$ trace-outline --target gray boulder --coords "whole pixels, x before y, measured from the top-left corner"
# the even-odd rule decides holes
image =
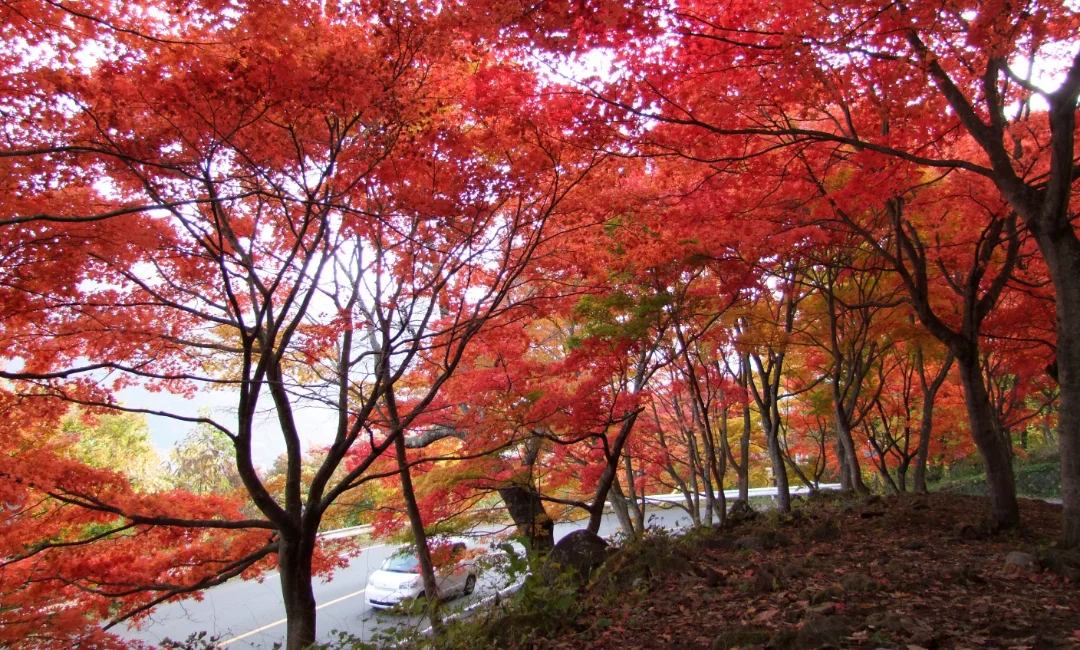
[[[1034,555],[1023,552],[1015,551],[1008,554],[1005,561],[1006,571],[1016,573],[1023,572],[1038,571],[1039,567],[1038,559]]]
[[[744,500],[735,500],[727,514],[726,519],[728,525],[735,526],[751,521],[757,518],[758,514],[748,502]]]
[[[549,579],[553,579],[564,572],[569,571],[581,580],[586,581],[592,573],[603,564],[608,555],[608,543],[597,535],[585,530],[579,530],[570,533],[557,542],[547,557],[543,566],[543,574]]]

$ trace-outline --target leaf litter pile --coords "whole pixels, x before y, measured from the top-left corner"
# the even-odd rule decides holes
[[[614,552],[580,594],[577,616],[554,629],[536,630],[506,645],[537,650],[572,648],[709,648],[906,648],[1080,648],[1080,556],[1055,548],[1055,536],[1060,529],[1061,506],[1022,500],[1022,528],[996,533],[976,518],[988,508],[984,498],[947,495],[857,499],[822,496],[804,502],[790,515],[761,515],[717,531],[693,533],[682,539],[652,537]]]

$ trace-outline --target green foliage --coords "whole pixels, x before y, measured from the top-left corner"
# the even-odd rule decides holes
[[[1014,463],[1014,471],[1017,495],[1029,498],[1061,498],[1061,483],[1060,464],[1056,457],[1047,458],[1045,454],[1037,454],[1026,458],[1018,457]],[[950,476],[941,481],[929,486],[931,491],[935,491],[976,496],[986,496],[988,492],[984,471],[976,471],[965,464],[959,472],[952,472]]]
[[[552,581],[547,578],[542,568],[542,558],[534,553],[519,553],[516,548],[507,543],[500,546],[505,558],[505,571],[511,584],[520,582],[521,586],[507,601],[502,611],[479,622],[479,636],[478,640],[492,647],[501,647],[528,637],[551,635],[562,629],[581,612],[582,602],[579,597],[580,585],[570,576],[570,572],[565,572]],[[447,630],[448,647],[470,647],[475,633],[464,626],[461,630]]]
[[[77,410],[72,410],[61,422],[61,433],[74,441],[68,452],[71,457],[92,467],[118,470],[128,478],[136,489],[147,492],[165,489],[170,485],[169,477],[164,473],[162,460],[152,445],[148,425],[143,415],[126,413],[89,417]]]
[[[1026,466],[1019,469],[1016,476],[1017,490],[1020,495],[1047,498],[1061,498],[1061,484],[1060,463],[1054,462]]]
[[[574,312],[575,316],[583,325],[582,334],[570,338],[568,345],[571,349],[580,345],[583,339],[617,340],[640,340],[646,337],[650,328],[655,324],[660,314],[673,303],[674,297],[666,292],[641,296],[633,295],[625,291],[615,291],[602,296],[585,296],[575,305]]]
[[[173,450],[170,455],[169,466],[176,487],[196,494],[217,494],[230,492],[241,486],[241,480],[235,465],[235,452],[232,441],[222,432],[210,425],[203,423],[192,430]]]

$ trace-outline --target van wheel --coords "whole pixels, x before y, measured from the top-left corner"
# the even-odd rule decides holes
[[[469,575],[464,586],[463,595],[469,596],[474,592],[476,581],[476,577],[473,575]]]

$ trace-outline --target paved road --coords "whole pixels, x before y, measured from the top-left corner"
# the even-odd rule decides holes
[[[284,641],[285,616],[278,578],[274,574],[261,582],[236,580],[206,591],[202,601],[191,599],[159,607],[141,629],[126,629],[120,633],[126,638],[137,639],[156,645],[167,637],[178,642],[201,630],[219,637],[227,650],[245,650],[269,648],[275,643]],[[318,609],[319,641],[332,641],[331,631],[338,630],[367,639],[380,630],[412,623],[409,619],[373,611],[367,605],[363,596],[368,577],[398,546],[381,544],[367,548],[351,561],[348,568],[337,571],[330,580],[315,583],[315,592]],[[505,579],[490,570],[480,581],[473,597],[456,599],[450,605],[460,608],[491,594],[494,590],[505,586]],[[690,519],[681,509],[649,510],[649,524],[674,529],[688,525]],[[603,521],[600,533],[608,537],[617,533],[618,525],[615,516],[608,514]],[[555,528],[556,539],[585,525],[583,521],[559,524]]]

